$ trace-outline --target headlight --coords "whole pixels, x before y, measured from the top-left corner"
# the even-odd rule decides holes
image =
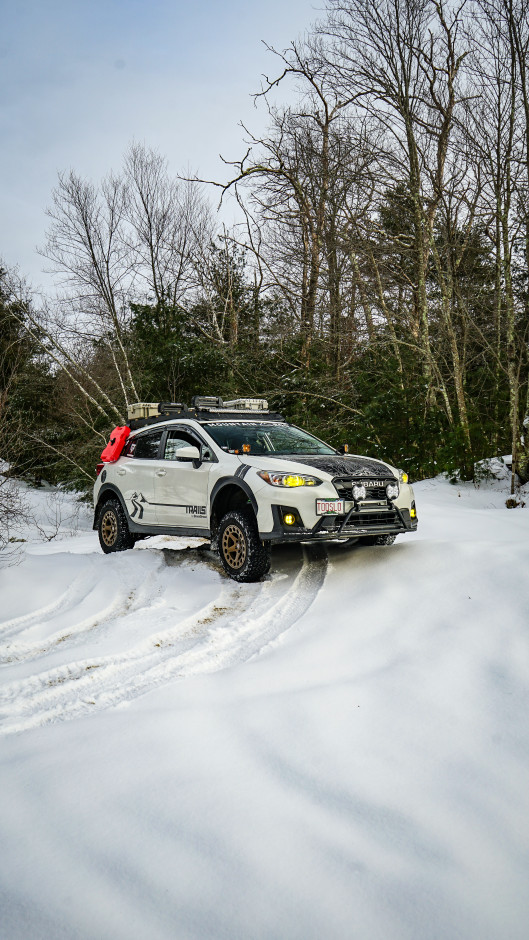
[[[407,473],[403,470],[399,470],[399,481],[402,483],[408,483],[409,478]]]
[[[320,485],[322,481],[314,476],[278,472],[258,471],[258,475],[269,484],[274,486],[287,487],[312,486]]]

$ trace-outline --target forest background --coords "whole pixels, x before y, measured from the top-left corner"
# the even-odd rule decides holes
[[[227,163],[225,180],[208,181],[169,176],[165,156],[138,142],[131,144],[120,169],[96,184],[73,171],[59,175],[49,211],[49,228],[41,253],[61,281],[57,295],[37,298],[18,273],[0,268],[0,454],[15,476],[90,490],[100,453],[114,425],[125,423],[127,404],[137,401],[185,401],[198,394],[268,398],[273,408],[337,446],[346,441],[353,452],[376,455],[408,470],[415,479],[446,471],[471,479],[479,459],[510,452],[521,480],[529,479],[529,321],[529,0],[464,0],[460,3],[431,0],[328,0],[323,16],[308,35],[282,52],[270,50],[272,70],[255,99],[267,112],[267,131],[257,138],[245,127],[247,150],[236,163]],[[229,198],[237,200],[240,223],[222,227],[218,207]],[[288,106],[277,105],[278,95],[288,82]]]

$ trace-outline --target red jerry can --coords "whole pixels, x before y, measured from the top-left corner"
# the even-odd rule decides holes
[[[116,427],[111,433],[109,442],[101,454],[101,460],[105,462],[114,462],[118,460],[123,450],[126,441],[130,433],[130,429],[127,425],[122,427]]]

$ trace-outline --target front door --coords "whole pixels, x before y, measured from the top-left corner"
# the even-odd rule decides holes
[[[162,456],[156,463],[155,480],[155,495],[157,519],[159,525],[209,529],[208,512],[208,498],[209,476],[212,463],[206,459],[202,461],[198,467],[192,462],[178,457],[179,448],[190,446],[200,446],[200,442],[192,434],[180,429],[168,431]]]

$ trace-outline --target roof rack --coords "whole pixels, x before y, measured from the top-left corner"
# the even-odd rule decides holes
[[[162,402],[158,403],[138,402],[128,406],[127,413],[128,419],[127,423],[131,430],[177,418],[185,418],[203,421],[209,421],[217,419],[230,419],[234,420],[249,419],[284,421],[283,415],[269,411],[268,402],[264,399],[241,398],[224,402],[222,398],[211,396],[195,396],[192,400],[192,407],[188,408],[185,404],[177,402]]]

